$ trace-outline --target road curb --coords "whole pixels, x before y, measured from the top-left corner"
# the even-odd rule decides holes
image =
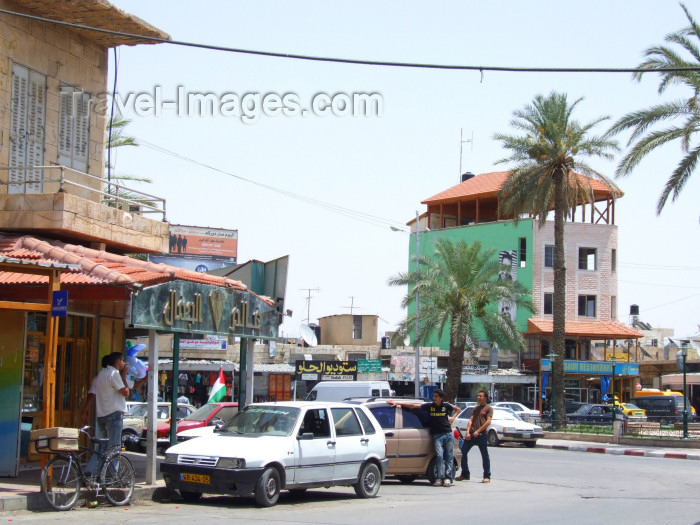
[[[695,454],[691,453],[677,452],[671,452],[660,450],[650,450],[635,448],[628,449],[624,448],[614,447],[594,446],[575,444],[570,445],[557,443],[546,443],[539,440],[536,445],[539,448],[546,448],[554,450],[560,450],[604,454],[634,456],[639,457],[649,457],[673,459],[700,460],[700,453]]]

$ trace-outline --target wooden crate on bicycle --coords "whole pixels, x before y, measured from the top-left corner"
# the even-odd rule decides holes
[[[30,433],[29,454],[42,453],[67,452],[79,451],[79,430],[75,428],[59,427],[53,427],[49,428],[33,430]]]

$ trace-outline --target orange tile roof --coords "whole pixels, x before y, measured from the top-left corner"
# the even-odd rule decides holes
[[[64,264],[77,265],[61,273],[60,278],[61,284],[90,286],[105,285],[125,286],[130,288],[147,287],[176,280],[181,280],[241,290],[247,290],[246,286],[240,281],[193,271],[164,264],[158,264],[89,248],[83,246],[29,236],[16,236],[0,234],[0,257],[23,260],[36,264]],[[27,285],[48,284],[48,277],[44,276],[0,270],[0,285]],[[275,304],[270,298],[261,298],[270,305]]]
[[[480,198],[497,197],[499,192],[508,176],[511,171],[502,171],[480,174],[422,201],[423,204],[435,204]],[[601,181],[579,174],[579,176],[588,180],[594,193],[598,196],[607,198],[609,196],[622,197],[622,191],[613,192]]]
[[[565,326],[566,336],[576,336],[589,337],[595,339],[635,339],[643,337],[643,334],[619,322],[605,321],[571,321],[567,320]],[[527,333],[532,334],[536,333],[551,334],[553,331],[553,320],[549,319],[542,319],[532,318],[528,320],[528,326]]]

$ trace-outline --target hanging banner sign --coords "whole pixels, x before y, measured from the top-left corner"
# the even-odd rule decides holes
[[[186,281],[174,281],[144,289],[132,295],[131,316],[131,325],[136,328],[154,329],[161,331],[247,337],[263,339],[277,338],[279,315],[275,308],[251,292],[228,289]]]

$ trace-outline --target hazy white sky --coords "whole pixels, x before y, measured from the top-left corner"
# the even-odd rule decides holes
[[[630,74],[485,73],[350,65],[269,58],[161,44],[118,48],[117,90],[123,100],[130,93],[154,94],[157,85],[164,101],[174,100],[178,92],[214,94],[227,110],[232,107],[232,95],[272,94],[269,110],[274,113],[276,95],[295,94],[299,108],[310,108],[313,96],[361,93],[380,94],[383,106],[382,116],[303,116],[292,108],[293,115],[261,116],[254,124],[230,113],[217,116],[178,116],[174,108],[164,106],[159,116],[127,104],[128,130],[144,144],[138,148],[124,148],[117,155],[117,171],[151,177],[154,184],[137,188],[167,199],[169,222],[239,230],[239,262],[290,256],[286,306],[295,313],[282,327],[284,335],[295,336],[307,316],[307,288],[311,291],[310,319],[349,312],[380,315],[380,337],[404,316],[399,303],[404,291],[386,287],[388,277],[407,268],[409,235],[390,231],[389,225],[400,227],[426,208],[419,202],[459,182],[460,130],[474,142],[464,144],[462,170],[482,173],[506,168],[494,163],[505,156],[492,134],[510,131],[510,115],[538,95],[560,90],[573,99],[584,97],[575,116],[583,122],[608,114],[615,120],[627,112],[689,94],[681,89],[658,96],[655,76],[634,84]],[[642,51],[688,23],[678,3],[631,0],[443,2],[440,7],[422,2],[223,1],[113,0],[116,5],[169,33],[176,40],[263,51],[369,60],[493,66],[574,67],[634,67],[641,61]],[[700,320],[700,171],[685,187],[682,197],[656,217],[656,200],[682,152],[675,143],[647,159],[629,178],[618,181],[626,195],[617,202],[619,295],[619,320],[628,323],[630,304],[640,305],[640,319],[653,325],[675,329],[677,336],[697,334]],[[151,144],[197,161],[199,165],[146,146]],[[596,161],[592,165],[612,176],[614,164]],[[110,87],[115,68],[110,53]]]

